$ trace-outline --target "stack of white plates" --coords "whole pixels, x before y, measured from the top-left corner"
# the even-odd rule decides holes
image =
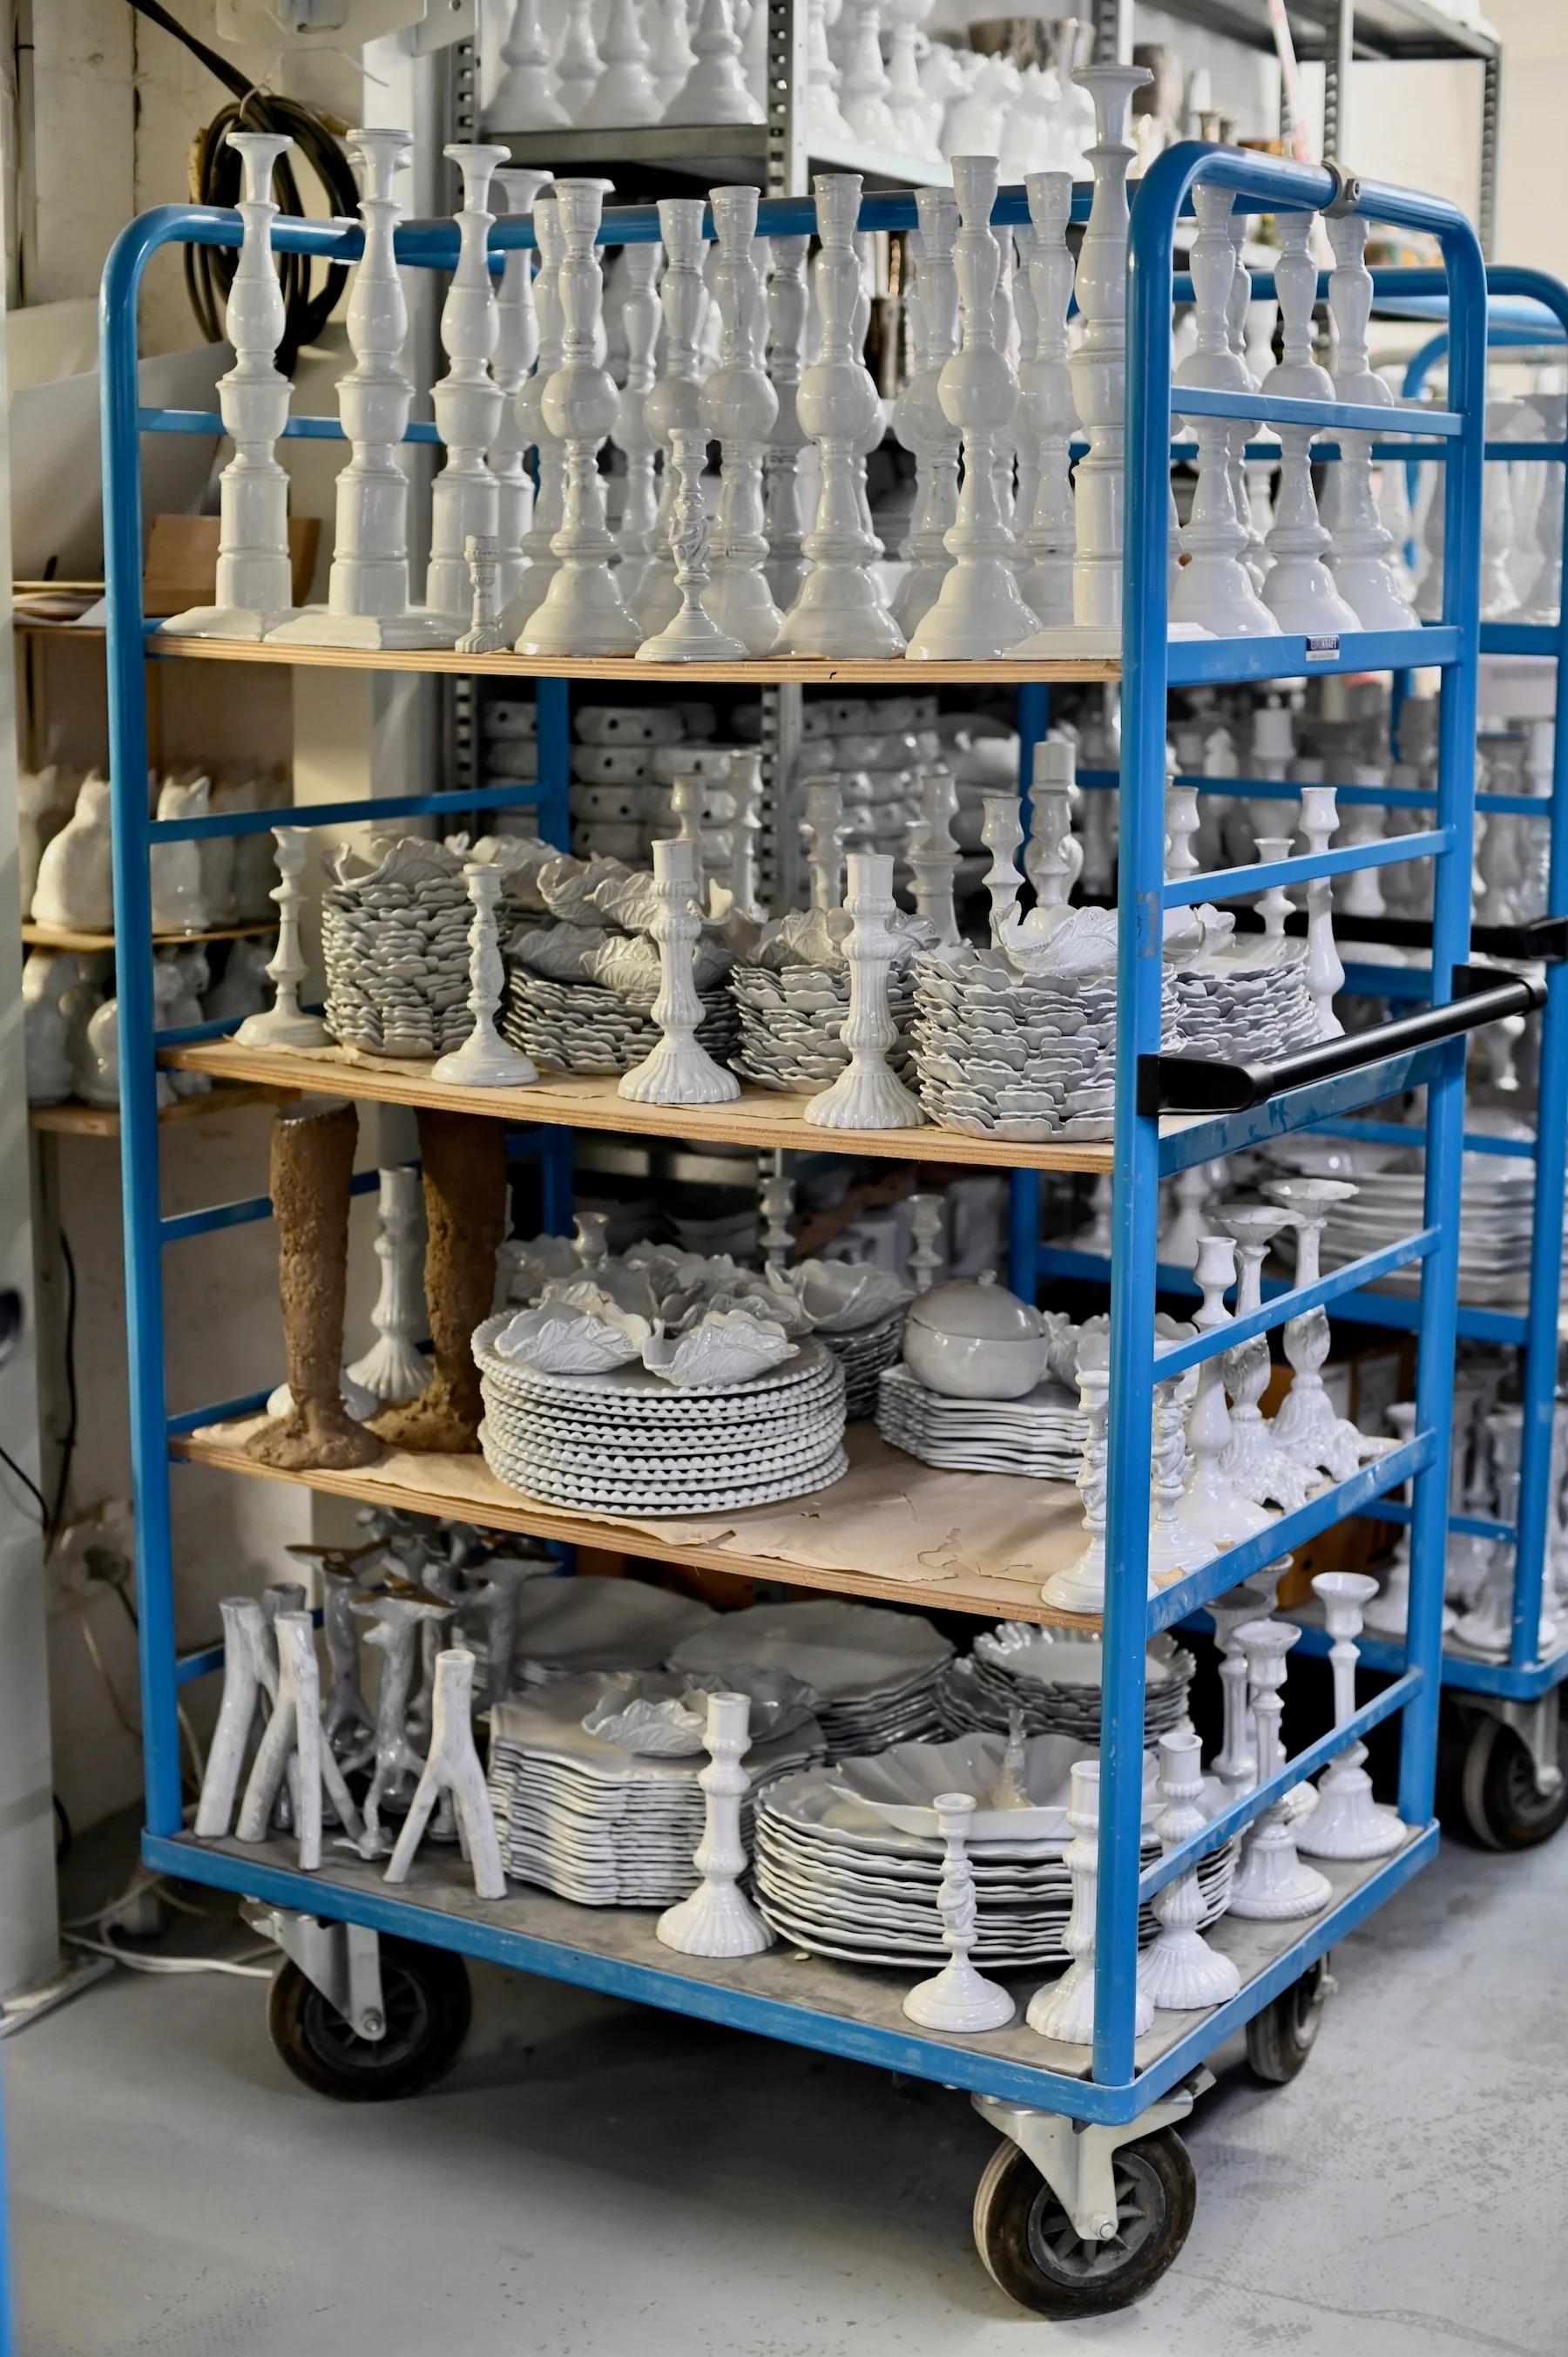
[[[1098,1635],[1010,1621],[976,1637],[971,1655],[953,1663],[942,1681],[940,1697],[946,1725],[956,1729],[1007,1729],[1013,1711],[1021,1711],[1026,1733],[1063,1735],[1079,1744],[1098,1745],[1101,1736],[1103,1647]],[[1161,1634],[1146,1648],[1144,1742],[1151,1747],[1184,1717],[1193,1669],[1192,1656],[1168,1634]]]
[[[906,1365],[889,1365],[880,1377],[876,1406],[878,1431],[894,1446],[929,1465],[947,1469],[1002,1472],[1070,1482],[1077,1480],[1087,1423],[1073,1394],[1049,1379],[1019,1399],[999,1401],[960,1399],[940,1394],[921,1384]]]
[[[705,1750],[675,1759],[639,1754],[586,1731],[582,1722],[608,1694],[619,1694],[626,1683],[599,1673],[553,1683],[497,1705],[491,1712],[489,1792],[506,1872],[584,1905],[664,1906],[688,1893],[698,1878],[692,1860],[703,1831],[704,1800],[697,1777],[706,1763]],[[822,1757],[822,1735],[810,1718],[748,1751],[745,1764],[758,1785]],[[749,1808],[743,1814],[743,1835],[750,1843]]]
[[[729,1511],[820,1491],[845,1472],[843,1377],[834,1359],[818,1342],[804,1341],[790,1360],[750,1380],[726,1386],[674,1385],[638,1364],[589,1374],[550,1373],[501,1357],[489,1347],[512,1317],[510,1311],[485,1322],[472,1339],[486,1410],[479,1440],[486,1461],[499,1480],[534,1498],[589,1513],[681,1516]]]
[[[542,1065],[584,1074],[619,1074],[629,1071],[653,1050],[660,1036],[650,1007],[596,984],[559,981],[515,964],[509,970],[506,996],[498,1025],[504,1038]],[[720,989],[699,994],[704,1013],[697,1033],[700,1042],[718,1062],[728,1061],[736,1039],[736,1014],[726,991]]]
[[[1112,1133],[1114,1098],[1115,983],[1112,974],[1024,981],[999,951],[971,948],[918,959],[914,967],[916,1017],[912,1033],[920,1102],[929,1119],[943,1128],[1025,1141],[1052,1137],[1108,1138]]]
[[[838,1078],[850,1059],[840,1035],[849,1010],[847,966],[792,965],[776,970],[759,965],[736,965],[728,982],[738,1023],[738,1043],[731,1059],[734,1069],[757,1084],[781,1092],[823,1089]],[[903,1075],[908,1053],[903,1038],[913,1010],[910,978],[907,972],[890,976],[888,986],[889,1011],[900,1038],[887,1058],[894,1070]]]
[[[1464,1156],[1459,1239],[1459,1290],[1462,1298],[1495,1308],[1522,1308],[1528,1295],[1532,1210],[1533,1165],[1529,1159],[1470,1153]],[[1322,1243],[1322,1264],[1326,1271],[1418,1232],[1423,1224],[1423,1156],[1401,1151],[1379,1169],[1355,1169],[1351,1175],[1358,1194],[1330,1208]],[[1418,1289],[1419,1262],[1386,1279],[1389,1288],[1412,1293]]]
[[[679,1644],[669,1656],[671,1669],[726,1674],[748,1669],[780,1669],[814,1690],[816,1715],[832,1757],[884,1750],[892,1742],[940,1730],[941,1721],[936,1700],[937,1683],[953,1650],[924,1617],[889,1608],[834,1598],[822,1598],[751,1608],[722,1615]]]
[[[675,1645],[717,1616],[708,1604],[634,1579],[580,1575],[573,1577],[540,1578],[519,1591],[514,1661],[519,1677],[530,1686],[589,1673],[657,1669]]]
[[[872,1415],[876,1407],[879,1378],[900,1356],[906,1311],[902,1305],[868,1327],[848,1332],[822,1331],[819,1338],[842,1366],[846,1380],[846,1419],[854,1420]]]
[[[1165,1051],[1225,1061],[1262,1062],[1314,1043],[1319,1037],[1317,1011],[1305,984],[1305,941],[1283,936],[1278,952],[1265,956],[1256,935],[1237,937],[1205,954],[1192,968],[1167,974],[1164,1022]]]

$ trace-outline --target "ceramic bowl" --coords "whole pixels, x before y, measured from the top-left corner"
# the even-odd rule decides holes
[[[1048,1353],[1046,1328],[1038,1311],[987,1277],[975,1282],[956,1282],[940,1286],[919,1297],[909,1311],[905,1329],[904,1359],[913,1374],[931,1390],[950,1397],[976,1399],[1015,1399],[1034,1389],[1047,1372]]]

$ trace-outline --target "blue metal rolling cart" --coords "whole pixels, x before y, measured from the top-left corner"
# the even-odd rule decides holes
[[[273,2026],[286,2060],[315,2085],[387,2094],[424,2083],[455,2052],[467,2017],[464,1958],[478,1957],[964,2089],[1004,2137],[976,2199],[976,2242],[998,2282],[1038,2312],[1069,2317],[1120,2305],[1158,2276],[1179,2247],[1193,2212],[1194,2171],[1176,2129],[1206,2083],[1205,2057],[1243,2026],[1266,2076],[1299,2068],[1315,2029],[1327,1951],[1431,1857],[1466,1032],[1534,1001],[1530,985],[1467,971],[1485,351],[1483,271],[1473,230],[1446,204],[1276,160],[1187,144],[1162,157],[1141,185],[1132,226],[1118,1055],[1104,1722],[1093,2049],[1053,2045],[1022,2026],[979,2039],[919,2032],[900,2013],[901,1981],[784,1953],[725,1964],[672,1956],[639,1913],[578,1908],[532,1890],[481,1904],[454,1864],[424,1859],[394,1892],[374,1865],[338,1857],[307,1876],[283,1842],[198,1844],[184,1829],[175,1716],[180,1681],[217,1666],[214,1653],[177,1660],[170,1565],[170,1461],[198,1428],[252,1410],[261,1396],[170,1414],[163,1366],[164,1255],[197,1235],[268,1212],[265,1199],[162,1220],[153,1071],[157,1052],[197,1036],[153,1033],[147,855],[157,842],[266,825],[266,816],[150,823],[145,806],[145,705],[138,434],[212,428],[212,420],[136,410],[136,289],[149,256],[167,242],[239,243],[236,214],[169,207],[131,224],[106,266],[102,319],[111,714],[124,1093],[123,1143],[149,1866],[247,1896],[288,1953],[274,1990]],[[1197,178],[1229,188],[1249,210],[1339,206],[1437,238],[1454,333],[1448,407],[1403,421],[1444,461],[1448,568],[1442,622],[1425,630],[1422,661],[1443,673],[1434,823],[1377,856],[1433,862],[1435,906],[1431,1007],[1266,1067],[1218,1066],[1160,1055],[1164,911],[1348,870],[1358,856],[1341,852],[1164,883],[1165,702],[1169,687],[1395,666],[1411,651],[1402,635],[1363,634],[1310,652],[1304,640],[1167,642],[1166,524],[1174,225]],[[1409,1481],[1413,1483],[1412,1611],[1407,1656],[1391,1684],[1169,1857],[1141,1862],[1144,1644],[1243,1577]],[[1154,1382],[1407,1265],[1420,1271],[1418,1415],[1411,1440],[1174,1587],[1148,1590],[1148,1477]],[[1416,1088],[1425,1089],[1426,1189],[1419,1231],[1311,1286],[1280,1294],[1251,1318],[1156,1353],[1155,1206],[1159,1176]],[[1305,1924],[1222,1923],[1216,1935],[1240,1964],[1240,1995],[1206,2016],[1162,2015],[1142,2039],[1133,2030],[1139,1908],[1373,1727],[1399,1716],[1404,1846],[1389,1859],[1330,1869],[1333,1900]],[[540,802],[559,824],[566,775],[567,683],[540,679]],[[511,790],[300,809],[303,825],[390,817],[520,799]],[[278,248],[354,259],[357,232],[281,221]],[[422,222],[399,233],[401,262],[450,268],[456,231]],[[1385,412],[1295,403],[1280,413],[1315,425],[1382,433]],[[1105,1168],[1104,1148],[1016,1148],[1018,1167]],[[811,201],[764,203],[762,233],[810,232]],[[913,200],[898,194],[865,199],[863,228],[912,226]],[[823,666],[824,680],[909,685],[909,671],[894,665]],[[1245,417],[1266,404],[1183,391],[1183,413]],[[608,212],[607,243],[655,236],[651,208]],[[489,1108],[501,1119],[564,1120],[521,1095]],[[530,223],[503,221],[491,244],[531,243]],[[361,1075],[332,1066],[333,1088],[372,1094]],[[1022,190],[1000,198],[999,223],[1026,218]],[[330,436],[332,422],[296,419],[290,431]]]

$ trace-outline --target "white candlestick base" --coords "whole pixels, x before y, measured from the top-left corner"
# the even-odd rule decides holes
[[[335,1043],[321,1018],[295,1010],[291,1013],[275,1006],[247,1017],[233,1035],[235,1043],[250,1049],[301,1049],[330,1047]]]
[[[637,662],[666,662],[738,661],[747,657],[746,645],[720,630],[704,613],[683,609],[662,631],[643,640],[635,652]]]
[[[966,1957],[954,1959],[936,1975],[912,1987],[902,1999],[902,2012],[919,2026],[935,2030],[960,2033],[977,2033],[1008,2027],[1015,2018],[1015,2003],[1004,1987],[983,1975]]]
[[[478,1026],[457,1049],[443,1056],[432,1068],[431,1079],[445,1083],[479,1087],[527,1087],[540,1083],[540,1071],[528,1056],[501,1040],[492,1032],[487,1037]]]
[[[1395,1812],[1374,1802],[1370,1780],[1363,1767],[1340,1761],[1330,1767],[1318,1787],[1318,1806],[1296,1838],[1296,1848],[1305,1856],[1355,1862],[1389,1855],[1404,1846],[1405,1827]]]
[[[681,1106],[733,1102],[740,1097],[740,1083],[733,1071],[717,1064],[699,1044],[680,1042],[666,1037],[643,1062],[621,1077],[617,1093],[629,1102]]]

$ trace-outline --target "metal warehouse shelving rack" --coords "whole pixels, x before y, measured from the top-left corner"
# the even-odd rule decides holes
[[[317,1874],[299,1871],[285,1842],[199,1844],[184,1832],[175,1711],[181,1682],[219,1666],[216,1651],[177,1660],[170,1563],[171,1457],[232,1462],[232,1438],[210,1429],[256,1412],[258,1394],[171,1415],[165,1385],[163,1255],[193,1237],[270,1213],[265,1197],[166,1220],[159,1208],[154,1071],[160,1053],[217,1073],[254,1066],[214,1028],[155,1034],[150,984],[148,854],[161,841],[259,830],[274,813],[149,822],[145,805],[145,660],[166,653],[143,624],[137,451],[140,432],[211,427],[136,409],[135,295],[149,256],[168,242],[239,243],[236,214],[166,207],[129,226],[109,259],[103,297],[105,500],[124,1102],[123,1138],[149,1866],[249,1896],[337,2018],[339,2044],[371,2076],[391,1985],[474,1955],[967,2090],[1009,2141],[982,2184],[975,2230],[985,2260],[1026,2302],[1061,2293],[1034,2258],[1007,2260],[1008,2203],[1056,2201],[1088,2245],[1072,2313],[1118,2303],[1170,2262],[1191,2217],[1193,2169],[1173,2129],[1207,2082],[1204,2061],[1233,2029],[1266,2022],[1304,2042],[1326,1953],[1431,1857],[1466,1033],[1536,1000],[1529,983],[1467,973],[1485,350],[1483,268],[1474,231],[1449,205],[1273,159],[1188,144],[1162,156],[1142,183],[1132,221],[1120,929],[1107,1600],[1095,2025],[1092,2050],[1054,2045],[1022,2027],[980,2039],[918,2032],[900,2015],[901,1980],[782,1953],[731,1964],[679,1957],[660,1946],[645,1916],[575,1907],[532,1891],[479,1903],[451,1862],[425,1857],[394,1893],[373,1868],[334,1854]],[[1424,630],[1422,661],[1443,673],[1434,823],[1383,855],[1434,864],[1433,1008],[1261,1068],[1204,1064],[1160,1055],[1163,911],[1346,870],[1343,852],[1165,883],[1165,701],[1170,685],[1391,667],[1410,658],[1404,637],[1362,634],[1310,652],[1304,640],[1167,642],[1166,511],[1172,400],[1169,322],[1176,219],[1197,179],[1230,189],[1250,210],[1344,204],[1438,239],[1455,330],[1448,405],[1396,421],[1444,462],[1448,562],[1442,621]],[[1414,1483],[1412,1631],[1399,1676],[1171,1856],[1141,1868],[1144,1644],[1246,1576],[1407,1482]],[[1412,1438],[1176,1585],[1150,1593],[1147,1566],[1152,1387],[1164,1378],[1405,1265],[1420,1270],[1418,1415]],[[1159,1176],[1419,1087],[1426,1091],[1426,1188],[1422,1226],[1404,1240],[1220,1329],[1156,1351],[1155,1207]],[[1305,1924],[1221,1923],[1213,1935],[1243,1973],[1240,1995],[1210,2014],[1162,2016],[1142,2039],[1133,2024],[1139,1906],[1255,1821],[1299,1781],[1396,1714],[1402,1726],[1399,1801],[1407,1839],[1389,1859],[1332,1869],[1333,1902]],[[485,1092],[483,1107],[531,1151],[587,1122],[564,1084]],[[543,832],[563,839],[570,686],[559,674],[539,682],[539,804]],[[302,825],[517,804],[510,787],[299,809]],[[1101,2244],[1135,2148],[1164,2190],[1159,2209],[1109,2262]],[[434,1505],[484,1521],[488,1506],[428,1457],[406,1461]],[[417,223],[399,232],[401,263],[449,269],[457,251],[451,224]],[[280,220],[278,248],[354,260],[358,232]],[[304,1083],[364,1098],[386,1092],[368,1067],[311,1057]],[[795,1144],[791,1110],[749,1091],[729,1114],[765,1140]],[[1104,1170],[1106,1147],[1007,1148],[1009,1164]],[[492,1510],[568,1537],[594,1527],[503,1492]],[[809,199],[766,202],[760,232],[807,233],[815,222]],[[1181,413],[1234,417],[1268,404],[1182,390]],[[607,212],[607,243],[656,235],[650,207]],[[866,197],[862,228],[908,227],[913,199]],[[974,1144],[922,1129],[907,1146],[979,1161]],[[1298,403],[1326,428],[1370,426],[1373,412]],[[566,1155],[548,1159],[547,1217],[565,1220]],[[331,1485],[366,1497],[400,1472],[397,1459]],[[945,1607],[993,1614],[993,1599],[946,1582]],[[1045,668],[1021,691],[1030,725],[1044,721]],[[815,1563],[811,1584],[852,1592],[854,1572]],[[1041,1523],[1075,1506],[1071,1493],[1039,1484]],[[532,243],[531,223],[501,221],[491,244]],[[999,224],[1026,217],[1015,188],[998,199]],[[700,1135],[703,1116],[660,1114],[672,1133]],[[714,1560],[674,1536],[665,1559]],[[889,662],[886,680],[908,688],[922,673]],[[454,1093],[428,1082],[420,1101],[454,1105]],[[328,422],[295,419],[291,431],[333,433]],[[830,1492],[813,1501],[820,1529],[832,1519]]]

